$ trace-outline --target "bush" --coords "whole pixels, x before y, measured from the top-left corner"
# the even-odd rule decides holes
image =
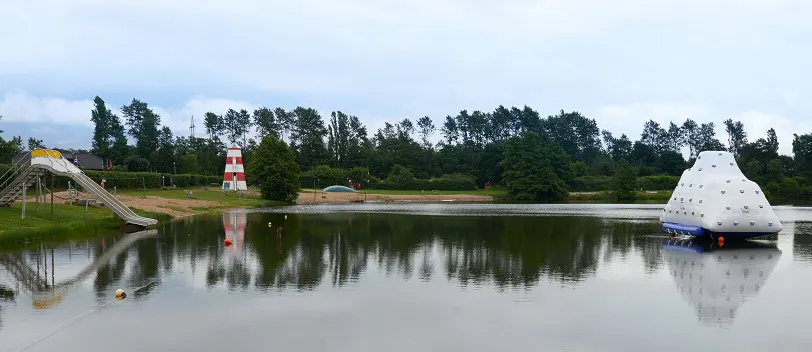
[[[149,162],[147,159],[137,156],[130,156],[125,159],[125,165],[129,171],[136,172],[143,172],[149,170]]]
[[[279,201],[291,204],[297,200],[300,188],[299,177],[299,166],[292,150],[283,142],[271,136],[267,136],[261,141],[254,154],[255,160],[249,164],[247,172],[260,189],[263,199],[273,201]]]
[[[139,172],[106,171],[92,170],[84,170],[83,172],[90,178],[98,183],[105,179],[105,188],[110,189],[116,187],[119,189],[137,189],[146,186],[146,188],[160,188],[162,184],[161,176],[165,177],[163,181],[166,186],[173,184],[178,187],[205,186],[213,183],[218,184],[222,184],[222,176],[212,176],[189,174],[174,175],[157,173]],[[54,179],[54,189],[67,189],[69,177],[57,176]],[[4,174],[10,167],[10,165],[0,164],[0,175]],[[50,176],[47,176],[46,183],[50,188]],[[75,181],[70,183],[75,185]]]
[[[571,180],[568,187],[571,192],[586,192],[605,191],[611,189],[612,185],[612,178],[608,176],[585,176],[583,177],[577,177]]]
[[[637,178],[637,188],[646,191],[671,190],[674,190],[679,182],[680,176],[670,176],[663,175],[659,176],[645,176]]]
[[[377,177],[370,175],[368,169],[356,166],[348,170],[338,168],[334,168],[324,165],[318,165],[303,173],[299,177],[301,188],[311,188],[315,185],[317,189],[335,185],[346,185],[349,180],[357,184],[361,184],[362,187],[367,187],[367,179],[370,186],[377,184],[379,180]]]
[[[407,168],[397,164],[392,167],[388,176],[386,182],[394,185],[400,189],[412,189],[415,185],[415,178],[412,172]]]
[[[615,197],[620,200],[633,200],[636,195],[635,188],[637,185],[637,169],[625,159],[621,159],[616,165],[614,176],[612,178],[612,192]]]
[[[443,177],[430,179],[415,179],[409,184],[405,186],[402,184],[395,183],[388,180],[380,182],[372,187],[371,188],[383,190],[437,190],[441,191],[456,190],[476,190],[475,178],[467,175],[453,174],[455,175],[444,175]]]

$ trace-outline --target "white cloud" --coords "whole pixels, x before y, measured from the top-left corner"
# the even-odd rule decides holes
[[[764,135],[764,121],[773,121],[781,139],[781,151],[788,152],[792,132],[809,132],[808,125],[794,114],[812,108],[803,98],[812,94],[807,66],[812,53],[804,44],[812,31],[807,19],[812,3],[793,0],[658,0],[555,0],[543,1],[423,0],[388,2],[367,0],[233,1],[170,1],[33,0],[4,2],[0,14],[0,42],[8,49],[0,57],[0,110],[5,122],[32,122],[88,126],[91,101],[75,97],[161,96],[155,109],[176,134],[188,134],[189,117],[195,116],[201,136],[203,112],[269,106],[313,106],[324,114],[336,109],[360,116],[372,133],[384,122],[429,115],[439,127],[444,116],[462,110],[490,110],[499,105],[531,105],[544,116],[562,109],[582,111],[597,119],[600,127],[637,138],[644,121],[650,118],[662,122],[687,118],[717,122],[740,115],[752,137]],[[108,101],[111,108],[127,101]]]
[[[33,128],[40,128],[51,127],[55,125],[69,125],[92,126],[90,119],[90,112],[94,106],[91,100],[69,100],[58,98],[47,98],[33,97],[25,93],[16,92],[14,93],[6,93],[0,101],[0,114],[5,122],[20,122],[31,123]]]

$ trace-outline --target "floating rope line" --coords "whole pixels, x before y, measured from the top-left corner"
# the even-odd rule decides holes
[[[52,327],[52,329],[58,327],[63,324],[67,323],[67,324],[33,342],[20,350],[20,352],[25,351],[29,349],[42,342],[48,338],[53,336],[89,316],[93,313],[106,306],[118,300],[118,297],[113,299],[93,308],[74,317],[66,320],[57,324]],[[133,293],[135,293],[139,291],[155,284],[159,281],[155,280],[134,290]]]

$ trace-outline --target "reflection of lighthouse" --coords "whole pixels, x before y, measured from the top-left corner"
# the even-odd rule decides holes
[[[664,254],[670,273],[683,297],[696,308],[699,321],[704,323],[725,325],[733,322],[737,308],[749,298],[756,296],[765,283],[768,276],[774,269],[781,255],[781,251],[772,246],[749,242],[711,250],[706,247],[694,245],[683,245],[669,242],[664,245]]]
[[[244,236],[247,219],[247,213],[232,212],[230,213],[224,213],[223,216],[224,229],[226,238],[232,239],[232,250],[228,252],[231,255],[236,255],[242,252],[244,245]]]

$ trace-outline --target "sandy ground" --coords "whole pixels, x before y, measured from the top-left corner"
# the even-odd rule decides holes
[[[128,196],[120,195],[116,197],[129,207],[145,211],[166,214],[176,217],[184,217],[204,213],[207,208],[226,208],[232,205],[230,203],[190,199],[178,199],[153,196],[142,197],[140,196]],[[61,198],[63,202],[67,202],[66,200],[69,196],[68,192],[58,192],[54,195]]]
[[[118,199],[129,207],[145,211],[166,214],[176,217],[184,217],[204,213],[209,209],[226,209],[236,207],[232,204],[225,202],[221,202],[191,199],[178,199],[153,196],[131,196],[119,195]],[[400,195],[366,194],[366,202],[390,203],[397,202],[424,203],[456,203],[489,202],[493,201],[492,196],[458,194],[454,195],[426,194]],[[318,191],[315,195],[315,203],[336,203],[363,202],[365,198],[364,192],[352,193],[327,193]],[[302,191],[297,201],[298,204],[314,204],[314,191]],[[58,192],[54,195],[61,200],[58,200],[66,203],[69,196],[68,192]]]
[[[406,195],[375,194],[366,194],[366,202],[401,202],[424,203],[468,202],[489,202],[493,201],[493,197],[489,196],[460,194],[456,195],[425,194]],[[335,203],[358,202],[363,202],[365,198],[364,192],[352,193],[335,192],[335,193],[316,192],[315,197],[313,191],[302,191],[299,196],[297,202],[299,204],[310,204],[314,203],[314,197],[316,203]]]

